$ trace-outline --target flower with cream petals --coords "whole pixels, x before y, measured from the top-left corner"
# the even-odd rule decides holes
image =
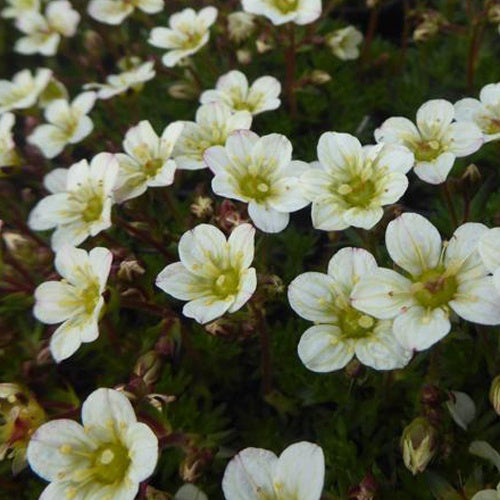
[[[15,123],[15,118],[14,114],[8,112],[0,115],[0,168],[16,165],[19,159],[15,149],[15,143],[12,134],[12,129]]]
[[[397,202],[405,192],[408,186],[406,174],[412,167],[414,160],[413,154],[405,147],[400,145],[379,145],[362,147],[357,138],[346,133],[327,132],[322,135],[318,143],[317,151],[319,162],[301,176],[305,194],[312,203],[312,220],[314,228],[328,231],[341,230],[351,226],[369,229],[375,226],[383,216],[383,206]]]
[[[414,153],[415,159],[414,171],[419,178],[426,182],[433,184],[439,184],[444,182],[453,166],[456,158],[470,155],[479,149],[483,143],[483,134],[477,125],[471,122],[454,122],[455,110],[451,103],[443,99],[429,100],[418,109],[416,119],[416,127],[409,119],[402,117],[392,117],[388,119],[375,132],[375,140],[380,143],[397,143],[405,145]]]
[[[164,7],[164,0],[91,0],[87,10],[89,15],[96,20],[106,24],[115,25],[119,25],[129,16],[133,13],[136,8],[147,14],[154,14],[162,11]]]
[[[222,103],[211,103],[200,106],[196,114],[195,122],[184,122],[184,129],[176,144],[173,152],[173,156],[179,169],[195,170],[206,168],[207,165],[204,159],[204,154],[208,148],[218,145],[225,145],[228,135],[237,130],[244,129],[249,129],[252,123],[252,115],[247,111],[239,111],[232,113],[229,107]]]
[[[16,19],[20,17],[27,12],[33,11],[37,12],[40,8],[40,0],[6,0],[6,6],[0,13],[1,17],[8,19]]]
[[[353,60],[358,58],[360,54],[360,50],[359,47],[363,40],[363,34],[353,26],[348,26],[344,28],[336,30],[325,37],[326,43],[332,51],[335,56],[342,60]]]
[[[457,228],[449,242],[443,244],[438,230],[426,219],[419,214],[405,213],[388,224],[385,240],[388,252],[395,263],[404,271],[405,275],[388,268],[379,268],[358,282],[351,295],[351,303],[357,309],[380,319],[394,319],[393,330],[397,339],[405,348],[419,351],[427,349],[447,335],[451,329],[450,316],[452,311],[465,320],[484,325],[500,325],[500,296],[493,284],[493,279],[482,262],[478,250],[478,241],[489,229],[481,223],[466,223]]]
[[[145,120],[127,131],[123,144],[126,154],[119,153],[116,156],[120,166],[115,189],[115,200],[119,203],[139,196],[145,192],[148,187],[154,187],[167,186],[173,183],[176,166],[175,162],[170,158],[175,144],[182,131],[184,125],[180,122],[175,122],[167,126],[159,138],[149,122]]]
[[[93,158],[89,165],[86,159],[76,163],[68,169],[61,168],[53,170],[44,179],[45,186],[52,194],[42,199],[29,214],[28,224],[31,229],[42,231],[56,227],[51,240],[52,248],[56,251],[65,245],[77,246],[90,236],[94,236],[103,230],[111,227],[111,209],[113,201],[113,191],[119,166],[116,156],[109,153],[100,153]]]
[[[281,92],[281,84],[276,78],[269,76],[264,76],[259,78],[249,87],[248,81],[245,75],[240,71],[234,70],[218,78],[215,89],[204,91],[199,99],[202,104],[214,102],[222,102],[234,111],[246,110],[255,115],[267,111],[277,109],[281,103],[279,96]]]
[[[205,153],[205,161],[215,175],[212,181],[212,189],[218,195],[248,203],[248,212],[255,225],[264,232],[275,233],[282,231],[289,223],[290,213],[301,209],[309,204],[298,177],[310,167],[302,161],[292,161],[292,144],[284,135],[272,134],[261,137],[251,131],[241,130],[229,135],[225,146],[214,146]]]
[[[238,310],[250,299],[256,288],[256,271],[251,265],[254,255],[254,243],[255,229],[249,224],[241,224],[234,229],[228,239],[216,227],[206,224],[201,224],[182,235],[178,246],[180,261],[169,265],[162,270],[156,280],[156,285],[162,290],[178,299],[190,301],[183,308],[183,315],[203,324],[207,323],[221,316],[227,312],[232,313]]]
[[[479,96],[479,100],[471,98],[465,98],[455,103],[455,117],[458,122],[473,122],[483,131],[485,143],[487,142],[500,139],[500,83],[491,83],[482,88]]]
[[[109,75],[106,79],[106,83],[102,84],[98,83],[90,83],[83,86],[85,90],[93,89],[97,90],[97,97],[104,100],[126,92],[131,89],[135,91],[140,91],[144,83],[155,77],[156,73],[154,69],[154,63],[150,61],[143,63],[136,61],[132,67],[118,74]]]
[[[277,457],[273,452],[258,448],[247,448],[238,453],[227,465],[222,482],[223,493],[226,500],[289,500],[293,499],[302,500],[319,500],[321,496],[323,487],[325,470],[324,455],[322,449],[315,444],[303,441],[289,446]]]
[[[23,70],[15,74],[12,81],[4,80],[0,80],[0,114],[12,110],[29,108],[35,104],[38,98],[47,85],[52,75],[52,71],[44,68],[38,68],[33,76],[29,70]]]
[[[315,21],[320,17],[322,10],[322,0],[242,0],[242,4],[243,10],[252,14],[265,16],[275,25],[281,25],[289,22],[293,22],[299,25],[303,25],[311,23]]]
[[[482,260],[489,272],[493,274],[493,282],[499,294],[500,294],[500,226],[489,230],[482,235],[479,241],[478,249]],[[500,302],[499,307],[500,309]]]
[[[344,248],[336,253],[331,259],[328,265],[328,273],[308,272],[300,275],[289,284],[288,297],[291,306],[296,313],[308,320],[316,322],[302,335],[298,348],[299,357],[307,368],[316,372],[328,372],[344,368],[355,355],[360,362],[377,370],[390,370],[404,367],[411,357],[411,353],[400,346],[392,331],[392,321],[376,319],[353,308],[349,298],[353,288],[360,279],[369,275],[378,268],[374,257],[368,252],[359,248]]]
[[[96,99],[96,94],[93,92],[85,92],[77,96],[70,104],[66,99],[57,99],[48,104],[45,110],[45,117],[48,123],[39,125],[28,138],[28,142],[38,147],[46,158],[53,158],[60,154],[67,144],[75,144],[80,142],[88,136],[93,130],[93,121],[87,116],[93,107]]]
[[[50,341],[50,351],[55,360],[59,362],[69,357],[76,352],[82,343],[92,342],[96,340],[99,334],[98,325],[100,314],[104,304],[102,294],[105,288],[112,261],[112,253],[105,248],[99,247],[93,248],[90,252],[77,248],[66,246],[56,253],[55,262],[55,268],[63,279],[59,281],[48,281],[39,285],[35,291],[35,305],[33,311],[34,316],[40,321],[47,324],[63,323],[54,331]]]
[[[16,27],[26,35],[19,39],[15,45],[14,50],[19,53],[29,55],[38,53],[47,56],[55,55],[61,39],[61,37],[71,37],[75,35],[80,18],[79,13],[73,9],[71,3],[66,0],[56,0],[48,2],[44,15],[37,11],[32,11],[24,12],[21,16],[17,18]]]
[[[169,17],[169,27],[157,27],[152,30],[150,34],[149,43],[153,46],[169,50],[162,58],[163,64],[168,67],[176,66],[182,59],[191,55],[197,52],[208,43],[210,34],[208,33],[210,28],[216,20],[218,12],[216,8],[210,6],[204,8],[197,12],[191,8],[187,8]]]
[[[147,424],[138,422],[132,405],[125,395],[113,389],[100,388],[89,395],[82,405],[81,414],[82,425],[70,419],[59,419],[51,421],[41,426],[32,437],[27,450],[28,461],[33,471],[41,477],[50,482],[40,497],[44,500],[60,500],[65,499],[134,500],[139,490],[139,483],[151,476],[156,466],[158,458],[158,439]]]

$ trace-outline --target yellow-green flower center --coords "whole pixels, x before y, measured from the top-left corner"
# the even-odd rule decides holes
[[[221,272],[215,280],[213,284],[213,291],[214,295],[223,299],[231,295],[236,295],[239,289],[240,279],[239,272],[233,268],[229,268]]]
[[[437,140],[430,140],[432,141],[422,142],[418,143],[414,148],[414,154],[417,161],[433,161],[443,153],[445,149],[441,143]]]
[[[268,179],[263,176],[259,175],[252,175],[248,174],[240,179],[239,183],[239,187],[242,194],[247,197],[254,200],[258,201],[262,201],[268,197],[271,193],[271,187]]]
[[[375,320],[370,316],[364,314],[347,305],[343,310],[339,312],[339,320],[338,325],[342,332],[343,337],[354,339],[364,338],[370,335],[375,325]]]
[[[273,5],[280,11],[284,14],[288,14],[289,13],[297,10],[298,6],[298,0],[272,0]]]
[[[369,179],[365,180],[359,177],[355,177],[348,182],[340,185],[336,185],[333,189],[335,193],[340,195],[348,205],[358,207],[366,207],[371,203],[376,192],[376,187],[373,181]]]
[[[130,460],[127,448],[120,443],[106,443],[97,449],[94,456],[94,469],[95,477],[101,482],[109,484],[119,481],[123,479],[130,464]]]
[[[165,162],[161,159],[150,159],[145,163],[143,167],[145,173],[148,178],[152,178],[156,176],[161,168]]]
[[[80,294],[81,304],[87,314],[92,314],[100,298],[99,285],[98,281],[94,281],[89,284]]]
[[[455,276],[445,276],[443,268],[436,268],[431,270],[426,271],[416,278],[413,287],[413,294],[418,303],[424,307],[433,309],[447,304],[451,301],[457,292],[458,284]]]
[[[484,126],[483,128],[486,134],[495,134],[500,133],[500,119],[497,119],[489,117],[484,120]]]
[[[85,222],[92,222],[97,220],[101,217],[103,209],[103,201],[102,197],[98,193],[94,193],[86,202],[86,206],[82,213],[82,217]]]

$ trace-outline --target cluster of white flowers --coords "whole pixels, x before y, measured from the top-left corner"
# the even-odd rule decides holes
[[[384,207],[398,202],[407,190],[412,169],[425,183],[444,183],[457,159],[474,153],[486,142],[500,139],[500,83],[484,86],[479,99],[465,98],[454,104],[442,99],[426,101],[417,111],[416,124],[404,117],[389,117],[375,132],[375,144],[364,146],[351,134],[329,131],[319,137],[316,162],[294,161],[292,142],[280,133],[260,136],[250,130],[255,116],[280,107],[281,83],[269,74],[250,83],[244,73],[235,69],[218,78],[214,88],[202,92],[194,121],[172,122],[159,136],[149,121],[143,120],[125,132],[122,154],[102,153],[48,173],[43,182],[49,194],[35,205],[27,223],[35,231],[54,229],[51,239],[55,267],[62,280],[40,283],[35,292],[34,316],[43,323],[60,325],[51,336],[50,350],[57,363],[73,355],[83,343],[96,341],[105,304],[104,294],[113,258],[110,250],[98,246],[88,251],[75,247],[112,226],[112,206],[142,195],[149,188],[173,185],[176,169],[211,171],[211,188],[216,195],[246,204],[251,222],[264,233],[281,233],[289,224],[290,214],[311,205],[312,227],[325,231],[339,231],[352,227],[371,230],[383,219]],[[295,313],[314,323],[301,337],[297,350],[302,363],[313,372],[328,372],[344,368],[353,357],[379,371],[405,367],[415,351],[426,350],[450,332],[452,322],[459,318],[483,325],[500,325],[500,230],[477,223],[463,223],[444,243],[437,229],[422,215],[406,212],[388,223],[384,242],[396,269],[379,267],[374,256],[362,248],[342,248],[332,256],[326,274],[312,271],[298,275],[288,286],[288,300]],[[135,498],[139,483],[153,473],[158,458],[158,440],[146,424],[138,423],[132,406],[123,394],[109,389],[98,389],[82,404],[82,426],[70,420],[55,420],[39,427],[28,447],[28,459],[33,470],[50,482],[42,498]],[[245,223],[237,225],[228,236],[211,224],[201,224],[183,234],[178,243],[179,261],[168,265],[156,276],[157,287],[184,302],[183,315],[203,324],[243,308],[257,289],[257,270],[253,267],[255,227]],[[267,450],[248,448],[236,455],[227,466],[222,485],[227,500],[250,500],[262,498],[320,500],[324,478],[324,456],[319,446],[304,441],[288,447],[279,457]],[[153,62],[131,59],[121,65],[122,72],[108,76],[105,83],[87,83],[72,101],[65,95],[43,105],[46,122],[36,127],[27,140],[51,160],[69,144],[79,143],[94,130],[89,115],[97,99],[108,99],[131,89],[137,91],[156,75]],[[38,0],[10,0],[1,16],[13,19],[24,34],[14,49],[23,54],[55,55],[62,37],[73,37],[81,17],[66,0],[50,0],[42,14]],[[152,28],[148,43],[167,51],[161,59],[167,68],[183,64],[209,42],[210,28],[217,21],[218,10],[210,6],[197,11],[189,7],[169,17],[168,26]],[[0,168],[18,163],[14,139],[15,111],[35,106],[52,78],[52,71],[40,67],[34,75],[27,69],[0,83]],[[322,0],[242,0],[243,11],[227,18],[232,39],[243,40],[254,28],[254,16],[264,16],[275,25],[314,23],[322,13]],[[152,15],[165,7],[162,0],[91,0],[88,15],[101,22],[118,26],[137,9]],[[350,25],[327,36],[325,42],[339,59],[357,59],[362,34]],[[189,486],[175,496],[184,499]]]

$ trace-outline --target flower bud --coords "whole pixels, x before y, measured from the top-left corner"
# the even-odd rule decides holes
[[[154,351],[148,351],[138,359],[134,369],[134,374],[143,379],[144,383],[148,385],[154,384],[158,379],[162,366],[161,360],[159,355]]]
[[[428,11],[422,14],[420,23],[417,26],[413,34],[413,38],[415,42],[424,42],[429,40],[437,34],[442,26],[447,23],[443,16],[439,13],[435,11]]]
[[[429,422],[425,417],[418,417],[411,422],[403,431],[401,441],[402,454],[405,465],[414,475],[424,471],[427,465],[436,453],[437,443],[437,431]]]
[[[178,81],[171,84],[168,89],[168,92],[170,96],[176,99],[183,100],[192,100],[197,98],[199,93],[196,87],[192,82],[188,81]]]
[[[463,174],[462,175],[462,180],[468,179],[472,182],[480,181],[481,177],[481,173],[479,169],[476,164],[470,163],[466,168]]]
[[[240,64],[250,64],[252,60],[252,55],[251,51],[245,49],[241,49],[236,51],[236,55],[237,59]]]
[[[145,273],[145,269],[141,266],[137,260],[130,259],[132,260],[126,260],[121,262],[117,273],[117,277],[122,280],[127,281],[133,281],[136,277],[141,275]]]
[[[330,74],[325,71],[319,70],[313,70],[310,75],[310,82],[316,85],[322,85],[332,80],[332,78]]]
[[[488,20],[492,23],[500,23],[500,4],[494,4],[492,5],[491,5],[488,11]]]
[[[228,28],[229,38],[235,42],[240,43],[249,38],[252,34],[255,28],[254,17],[253,15],[246,12],[234,12],[229,14],[227,19],[228,23]]]
[[[493,380],[491,386],[489,394],[489,398],[492,405],[498,415],[500,415],[500,375],[497,375]]]
[[[190,211],[198,218],[205,218],[211,216],[213,213],[213,200],[206,196],[197,196],[194,201],[190,206]]]

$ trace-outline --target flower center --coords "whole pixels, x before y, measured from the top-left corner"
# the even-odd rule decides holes
[[[490,118],[492,117],[488,117],[483,120],[482,120],[484,124],[483,128],[486,133],[489,134],[495,134],[500,133],[500,119]]]
[[[297,10],[298,4],[298,0],[272,0],[272,4],[280,11],[284,14],[286,14]]]
[[[453,276],[445,276],[443,268],[436,268],[431,270],[426,271],[417,278],[412,288],[414,296],[418,303],[424,307],[433,309],[445,305],[453,299],[458,287],[457,279]]]
[[[101,216],[103,209],[103,201],[102,196],[96,193],[91,196],[86,202],[86,206],[82,214],[82,219],[86,222],[92,222],[98,220]]]
[[[376,192],[375,183],[370,179],[365,180],[359,177],[355,177],[348,183],[334,186],[334,192],[341,195],[345,202],[351,206],[355,206],[364,207],[370,204]]]
[[[370,335],[375,325],[375,320],[370,316],[363,314],[348,305],[339,314],[339,323],[338,325],[341,330],[344,337],[346,338],[357,339],[366,337]]]
[[[99,290],[99,285],[96,280],[88,285],[80,294],[81,302],[82,306],[87,314],[92,314],[99,300],[100,295]]]
[[[127,448],[120,443],[107,443],[97,449],[94,456],[94,473],[98,480],[104,483],[110,484],[122,480],[130,464],[130,460]]]
[[[441,143],[437,140],[430,140],[432,141],[418,143],[414,148],[415,157],[417,161],[432,161],[438,157],[443,153],[445,149]]]
[[[145,163],[143,167],[145,173],[147,177],[152,178],[156,176],[163,165],[163,163],[164,163],[162,159],[150,159]]]
[[[269,181],[263,176],[259,175],[253,175],[247,174],[240,179],[239,185],[241,193],[245,196],[251,199],[258,201],[262,201],[268,197],[271,193],[271,189]]]
[[[223,271],[221,273],[216,279],[213,285],[213,294],[221,298],[225,298],[231,295],[236,295],[239,289],[240,280],[239,273],[237,270],[231,268]]]

